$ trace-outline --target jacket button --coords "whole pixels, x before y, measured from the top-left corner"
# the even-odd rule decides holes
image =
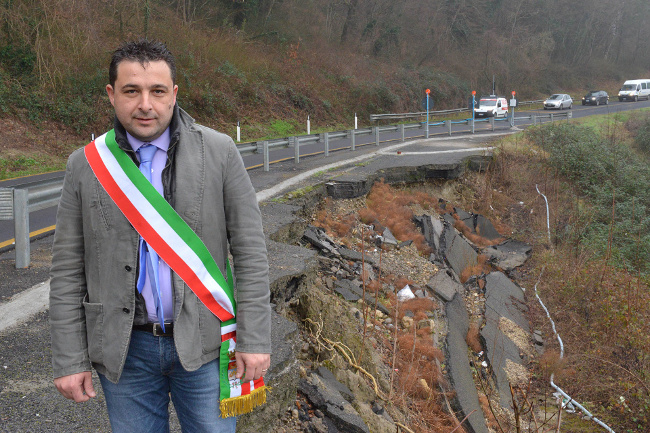
[[[126,308],[126,307],[121,310],[126,314],[128,314],[130,312],[129,308]]]
[[[128,272],[132,271],[132,267],[128,265],[126,265],[125,268],[126,271]]]

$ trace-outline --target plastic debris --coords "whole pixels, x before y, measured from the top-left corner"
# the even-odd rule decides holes
[[[409,285],[408,284],[398,292],[397,295],[398,300],[402,302],[415,298],[415,296],[411,289]]]

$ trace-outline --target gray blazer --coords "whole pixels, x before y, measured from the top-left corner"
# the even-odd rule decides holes
[[[50,289],[50,318],[54,378],[90,370],[91,365],[113,382],[118,382],[126,357],[134,320],[139,236],[99,183],[86,160],[82,149],[77,149],[68,160],[62,194],[57,214],[57,225],[54,239]],[[201,238],[224,275],[228,251],[232,254],[237,300],[237,350],[251,353],[270,353],[270,312],[267,256],[261,218],[254,190],[235,144],[228,136],[197,124],[183,110],[178,110],[176,117],[180,134],[176,150],[173,188],[174,206],[177,212]],[[174,340],[180,360],[185,369],[191,371],[218,357],[221,341],[219,320],[201,302],[183,281],[174,273],[172,278],[175,296]]]

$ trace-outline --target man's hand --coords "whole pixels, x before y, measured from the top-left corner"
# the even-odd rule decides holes
[[[76,402],[84,402],[96,396],[96,393],[93,386],[91,371],[84,372],[65,376],[54,379],[54,383],[59,392],[66,398],[73,400]]]
[[[270,354],[258,353],[244,353],[235,351],[237,370],[236,377],[243,382],[248,382],[252,380],[255,380],[265,375],[266,371],[270,366]]]

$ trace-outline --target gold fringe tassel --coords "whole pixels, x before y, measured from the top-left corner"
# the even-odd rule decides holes
[[[253,390],[250,394],[221,400],[220,404],[221,416],[223,418],[242,415],[253,411],[254,408],[267,402],[267,391],[270,391],[270,387],[264,386]]]

